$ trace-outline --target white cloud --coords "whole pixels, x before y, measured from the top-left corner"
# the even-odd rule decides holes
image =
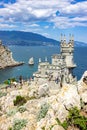
[[[78,17],[73,18],[63,17],[56,17],[50,21],[54,23],[54,28],[58,27],[59,28],[63,28],[61,29],[65,28],[63,29],[67,28],[70,28],[78,26],[87,26],[87,17],[80,17],[82,18]]]
[[[39,27],[41,25],[36,24],[33,24],[29,25],[29,27]]]
[[[9,4],[4,4],[5,8],[1,9],[0,10],[0,15],[3,15],[3,17],[7,17],[7,16],[11,17],[15,16],[14,17],[16,16],[17,18],[20,14],[21,16],[21,17],[25,15],[25,17],[27,13],[28,16],[26,16],[30,18],[30,16],[39,19],[37,18],[41,18],[46,17],[46,18],[54,14],[55,13],[57,12],[55,11],[61,8],[63,8],[67,5],[69,5],[69,4],[68,0],[64,1],[66,0],[60,0],[62,1],[56,0],[50,0],[50,3],[49,0],[41,0],[43,1],[39,0],[38,1],[34,0],[31,0],[33,1],[29,0],[28,1],[26,0],[16,0],[18,1],[14,4],[11,4],[7,5]]]
[[[73,4],[70,3],[74,1],[74,0],[41,0],[35,1],[37,0],[17,0],[16,3],[12,4],[4,4],[4,8],[0,8],[0,15],[4,20],[5,22],[9,22],[13,24],[14,23],[20,23],[24,24],[26,23],[30,25],[32,27],[40,27],[35,23],[38,22],[43,21],[47,22],[46,21],[50,23],[51,21],[55,26],[56,27],[61,28],[65,28],[79,26],[86,26],[87,18],[87,3],[86,1],[80,2]],[[60,13],[56,15],[56,12],[58,12]],[[49,26],[45,26],[46,29]],[[71,18],[72,17],[74,18]],[[32,23],[34,24],[31,24]]]
[[[3,24],[0,23],[0,29],[8,29],[8,28],[12,29],[18,27],[15,25]]]
[[[65,8],[62,8],[61,12],[65,14],[79,15],[81,16],[82,14],[85,15],[87,14],[87,1],[83,1],[85,2],[79,2],[75,4],[70,4],[70,6],[66,6]]]
[[[87,16],[82,16],[84,17],[76,17],[72,19],[72,21],[85,22],[86,21],[87,23]]]

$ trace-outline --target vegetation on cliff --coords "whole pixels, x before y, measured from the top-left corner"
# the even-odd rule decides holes
[[[17,98],[13,101],[15,107],[16,106],[20,106],[27,102],[25,98],[26,97],[23,97],[19,95],[15,97]]]
[[[58,118],[56,119],[59,125],[60,125],[66,130],[67,130],[69,126],[73,127],[74,128],[79,128],[81,130],[87,130],[87,118],[86,117],[81,115],[80,112],[80,110],[76,107],[71,108],[69,110],[69,114],[65,121],[62,123],[60,122]]]

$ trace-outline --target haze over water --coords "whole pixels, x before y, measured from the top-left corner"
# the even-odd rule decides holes
[[[57,46],[48,46],[50,47],[44,46],[9,46],[10,50],[13,52],[13,56],[16,61],[23,61],[26,63],[22,66],[15,67],[4,69],[5,70],[0,70],[0,83],[9,78],[10,78],[14,77],[18,79],[21,74],[25,79],[26,79],[30,77],[35,71],[37,71],[39,57],[40,59],[41,57],[42,61],[45,61],[45,57],[47,57],[48,60],[51,64],[51,58],[52,54],[60,53],[60,48]],[[84,47],[77,47],[76,49],[75,47],[74,60],[77,65],[77,67],[74,71],[75,76],[76,75],[78,79],[80,79],[82,74],[83,74],[86,69],[87,71],[87,46],[86,48]],[[30,59],[33,55],[35,63],[34,66],[29,66],[28,63],[29,57]]]

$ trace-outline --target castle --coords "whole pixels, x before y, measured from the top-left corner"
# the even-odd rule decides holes
[[[51,65],[47,60],[47,58],[45,58],[45,62],[41,62],[41,58],[40,60],[39,58],[38,71],[33,74],[34,78],[35,79],[37,80],[41,78],[45,78],[49,80],[57,80],[61,83],[72,83],[76,81],[76,77],[73,76],[73,70],[76,66],[76,64],[75,64],[73,59],[74,49],[74,36],[72,35],[70,35],[70,39],[68,43],[66,43],[66,40],[65,35],[61,35],[60,51],[60,54],[55,54],[52,56],[52,60]]]

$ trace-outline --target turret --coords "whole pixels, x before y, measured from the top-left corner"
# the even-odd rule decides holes
[[[61,55],[64,56],[67,67],[68,68],[73,68],[77,66],[75,65],[73,60],[74,46],[74,36],[70,34],[69,38],[69,42],[67,44],[66,41],[65,34],[64,37],[61,42]]]
[[[47,62],[47,57],[45,57],[45,62]]]
[[[70,37],[69,43],[66,43],[66,38],[64,34],[64,39],[62,39],[61,44],[61,50],[60,48],[61,52],[61,53],[64,57],[68,55],[73,55],[74,47],[74,41],[73,37],[74,39],[73,35],[71,36]]]
[[[39,58],[39,63],[41,63],[41,58]]]

